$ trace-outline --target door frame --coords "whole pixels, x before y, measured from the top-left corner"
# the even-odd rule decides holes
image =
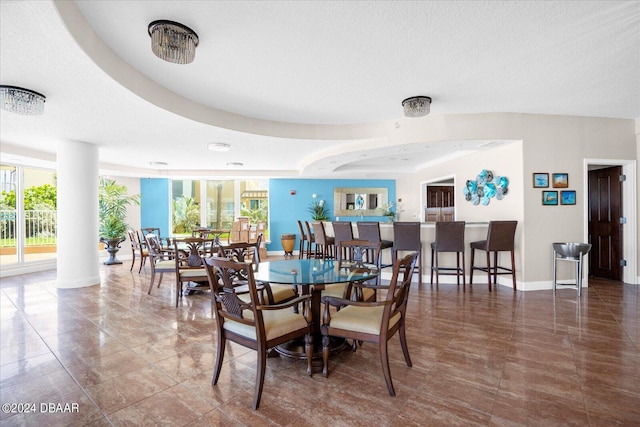
[[[604,159],[584,159],[583,170],[583,178],[584,192],[585,196],[583,201],[584,217],[584,242],[588,241],[589,204],[588,189],[588,179],[589,165],[622,166],[622,173],[626,176],[626,180],[622,184],[622,215],[628,220],[623,227],[622,252],[623,259],[627,260],[627,266],[623,268],[622,275],[622,279],[624,283],[633,284],[638,284],[637,281],[637,215],[636,208],[637,204],[636,195],[636,160]]]

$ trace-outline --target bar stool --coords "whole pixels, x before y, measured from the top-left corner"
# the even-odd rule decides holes
[[[353,230],[350,222],[344,221],[333,221],[332,225],[334,233],[334,242],[336,249],[336,258],[338,258],[338,251],[340,247],[340,242],[346,241],[350,241],[354,240],[353,234]],[[341,255],[341,258],[345,258],[347,256],[345,247],[345,249]]]
[[[299,237],[300,241],[299,246],[299,259],[303,259],[304,258],[304,254],[307,250],[307,247],[311,245],[311,243],[305,232],[304,228],[301,221],[299,219],[297,222],[299,230]]]
[[[490,221],[487,236],[487,240],[472,242],[470,243],[471,251],[471,261],[470,284],[473,284],[473,274],[474,270],[486,271],[488,276],[488,281],[489,291],[491,291],[491,279],[492,273],[494,278],[494,284],[497,284],[497,275],[502,274],[508,274],[512,275],[513,285],[513,290],[516,290],[515,258],[514,251],[514,243],[517,221]],[[511,256],[511,268],[498,266],[498,252],[509,251]],[[475,250],[481,250],[486,252],[486,267],[478,267],[474,265]],[[491,254],[493,251],[493,267],[491,264]]]
[[[324,225],[322,221],[314,222],[313,221],[312,225],[315,237],[315,258],[318,258],[318,249],[321,252],[320,257],[323,259],[330,258],[334,257],[335,240],[333,237],[327,236],[325,230]]]
[[[456,275],[457,284],[460,285],[460,276],[462,275],[463,288],[466,284],[465,279],[465,245],[464,241],[465,225],[465,221],[451,221],[447,222],[437,222],[435,228],[435,242],[431,242],[431,271],[430,280],[433,285],[433,276],[435,270],[436,278],[436,284],[439,285],[439,275]],[[439,267],[438,254],[441,252],[456,252],[456,267]],[[462,267],[460,267],[460,258],[462,258]]]
[[[422,243],[420,239],[420,222],[394,222],[393,225],[394,239],[392,249],[392,259],[394,263],[398,258],[398,251],[410,251],[418,253],[418,262],[416,267],[418,270],[418,280],[419,286],[422,286]]]
[[[311,229],[311,227],[308,222],[309,221],[305,221],[305,225],[307,238],[308,242],[307,251],[307,258],[311,258],[312,250],[313,249],[314,256],[315,258],[315,253],[318,249],[314,249],[315,241],[315,236]]]
[[[582,265],[584,256],[586,256],[593,245],[585,243],[553,243],[553,289],[555,293],[556,286],[573,286],[573,284],[557,284],[557,261],[566,261],[576,263],[576,284],[577,296],[581,297],[582,277]]]
[[[381,249],[393,249],[393,242],[391,241],[381,239],[380,227],[380,223],[375,221],[371,222],[364,221],[362,222],[357,222],[358,235],[358,239],[368,241],[374,243],[381,243]],[[381,268],[390,267],[393,264],[387,264],[385,265],[381,265]]]

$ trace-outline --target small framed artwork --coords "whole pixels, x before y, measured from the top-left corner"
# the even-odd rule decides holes
[[[542,205],[546,205],[550,206],[554,205],[558,205],[558,191],[542,191]]]
[[[547,173],[533,173],[533,187],[536,188],[548,188],[549,186],[549,174]]]
[[[553,173],[552,176],[552,186],[555,188],[568,188],[569,185],[568,180],[568,174],[566,173]]]
[[[574,190],[566,190],[560,192],[560,203],[563,205],[575,205],[576,203],[576,191]]]

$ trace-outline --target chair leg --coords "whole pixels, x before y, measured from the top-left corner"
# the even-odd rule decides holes
[[[254,398],[253,407],[254,411],[258,409],[260,403],[263,387],[264,379],[266,368],[266,357],[267,357],[265,348],[258,349],[258,354],[256,380]]]
[[[305,349],[307,360],[307,374],[311,377],[313,372],[312,370],[313,348],[313,338],[312,334],[309,333],[305,335]]]
[[[464,252],[461,252],[462,264],[462,275],[463,287],[463,291],[466,287],[466,280],[465,276],[466,272],[465,260],[465,256]]]
[[[323,335],[322,340],[323,350],[322,348],[323,364],[323,377],[328,377],[328,372],[329,350],[329,344],[330,340],[329,336]]]
[[[472,248],[471,250],[471,254],[470,263],[471,263],[470,268],[470,285],[472,285],[473,281],[473,275],[475,267],[474,261],[475,253],[475,249]]]
[[[434,262],[435,252],[433,248],[431,250],[431,266],[430,279],[430,283],[433,284],[433,283],[434,267],[435,269]],[[437,273],[436,276],[437,278]]]
[[[410,357],[408,347],[406,336],[404,319],[401,319],[402,323],[399,329],[399,336],[402,349],[406,364],[408,367],[412,367],[412,363]]]
[[[491,278],[491,264],[490,259],[491,261],[490,251],[487,251],[486,254],[487,273],[488,277],[488,282],[489,292],[493,291],[492,290],[491,283],[492,285]]]
[[[223,362],[226,345],[226,338],[219,333],[216,359],[214,371],[212,379],[212,385],[216,385],[220,375],[221,369]]]
[[[456,252],[456,274],[457,286],[461,285],[460,284],[460,252]]]
[[[418,281],[419,287],[422,287],[423,282],[422,277],[423,273],[422,256],[422,252],[420,251],[418,251],[418,263],[419,267],[418,268],[419,276]]]
[[[150,283],[148,291],[149,296],[151,293],[151,292],[154,282],[155,275],[155,271],[152,267]]]
[[[498,251],[494,251],[493,256],[494,254],[494,261],[493,265],[494,277],[493,284],[496,285],[497,285],[498,270]]]
[[[436,279],[436,285],[439,286],[439,257],[437,252],[435,255],[435,261]]]
[[[515,259],[514,250],[511,250],[511,266],[512,272],[513,286],[513,290],[516,291],[516,276],[515,263]]]
[[[130,269],[130,271],[132,271],[135,261],[135,251],[132,251],[132,263]]]
[[[382,369],[390,396],[395,397],[395,392],[392,381],[389,364],[387,342],[388,342],[384,337],[380,343],[380,357],[382,365]]]

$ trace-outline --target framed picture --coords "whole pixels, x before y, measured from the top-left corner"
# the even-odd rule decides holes
[[[568,174],[566,173],[553,173],[552,176],[552,186],[555,188],[566,188],[569,186],[568,181]]]
[[[576,191],[574,190],[565,190],[560,192],[560,203],[563,205],[575,205],[576,203]]]
[[[533,173],[533,187],[536,188],[545,188],[549,187],[549,174],[547,173]]]
[[[542,191],[542,205],[558,205],[558,191]]]

